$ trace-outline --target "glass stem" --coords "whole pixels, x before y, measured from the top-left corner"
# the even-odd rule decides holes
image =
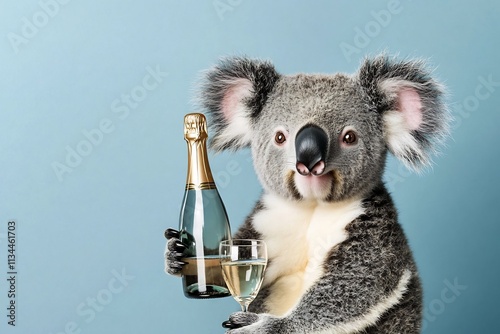
[[[249,303],[241,303],[242,312],[248,312],[248,307]]]

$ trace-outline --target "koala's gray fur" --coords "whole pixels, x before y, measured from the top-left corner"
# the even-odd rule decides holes
[[[226,58],[205,74],[200,99],[211,117],[211,147],[216,150],[251,148],[256,172],[264,189],[262,197],[234,237],[262,239],[268,243],[270,259],[263,288],[249,309],[254,313],[235,313],[229,318],[232,324],[242,328],[232,329],[227,333],[419,333],[421,324],[422,295],[418,272],[404,233],[397,220],[397,212],[382,179],[388,149],[414,170],[430,163],[429,155],[447,133],[448,113],[442,101],[443,87],[433,80],[421,61],[398,61],[382,55],[372,59],[366,59],[356,74],[312,75],[280,75],[269,62],[242,58]],[[322,129],[329,139],[321,175],[299,175],[295,143],[298,131],[310,126]],[[286,291],[280,284],[288,282],[299,282],[293,293],[297,296],[287,300]],[[331,239],[326,250],[322,238],[322,228]],[[275,142],[275,133],[282,133],[287,138],[284,143]],[[357,140],[353,143],[345,142],[346,135],[354,133]],[[315,246],[322,262],[314,257]],[[281,308],[279,304],[281,300],[289,306]],[[287,257],[297,257],[288,261]]]

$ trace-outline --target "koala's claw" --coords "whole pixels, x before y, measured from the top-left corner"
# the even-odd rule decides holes
[[[170,273],[175,274],[181,271],[183,267],[186,263],[182,261],[173,261],[168,265],[171,272],[168,273]]]
[[[229,320],[227,320],[223,322],[222,325],[223,328],[232,329],[242,327],[236,324],[234,324]]]
[[[164,233],[165,237],[168,239],[174,238],[179,239],[180,235],[179,231],[176,230],[171,228],[168,228]]]
[[[165,231],[164,235],[168,239],[165,254],[165,272],[169,274],[179,276],[186,262],[182,261],[182,259],[184,256],[184,252],[188,247],[179,240],[179,232],[176,230],[170,228]]]
[[[259,320],[259,315],[255,313],[249,312],[237,312],[230,315],[229,320],[225,321],[222,323],[222,327],[230,329],[235,329],[250,325]],[[231,331],[228,332],[231,333]]]
[[[168,251],[171,253],[179,254],[180,257],[185,250],[186,250],[187,246],[180,241],[179,239],[172,238],[168,240],[167,245]]]

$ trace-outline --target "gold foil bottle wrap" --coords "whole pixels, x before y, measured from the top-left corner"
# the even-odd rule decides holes
[[[206,141],[208,137],[206,119],[204,115],[199,113],[186,114],[184,118],[184,137],[188,146],[188,169],[186,185],[186,190],[197,189],[197,190],[216,189],[214,181],[209,164],[208,159],[207,148]]]

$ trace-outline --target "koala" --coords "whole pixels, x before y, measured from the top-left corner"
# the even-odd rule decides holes
[[[199,98],[211,121],[211,148],[216,151],[250,148],[256,173],[263,188],[262,196],[233,238],[262,239],[267,243],[269,261],[261,291],[246,313],[236,311],[224,324],[230,334],[257,333],[420,333],[422,317],[422,290],[417,267],[393,202],[383,182],[383,175],[387,153],[391,153],[416,172],[431,163],[431,157],[448,133],[449,113],[444,101],[445,91],[443,86],[434,79],[421,60],[398,60],[384,54],[364,60],[356,74],[280,74],[270,62],[240,57],[226,58],[204,74]],[[182,268],[182,246],[174,229],[167,232],[166,272],[177,275]]]

